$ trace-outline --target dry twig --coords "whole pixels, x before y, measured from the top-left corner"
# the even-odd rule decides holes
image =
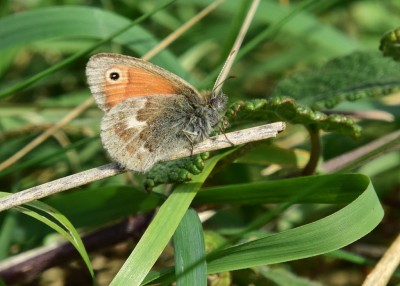
[[[387,285],[391,276],[392,276],[394,272],[400,264],[400,234],[392,244],[370,274],[368,275],[366,279],[362,285],[365,286],[382,286]]]
[[[68,190],[91,182],[122,173],[128,171],[119,167],[117,163],[111,163],[56,180],[10,195],[0,200],[0,211],[2,211],[34,200],[43,198],[53,194]],[[273,137],[285,129],[285,122],[274,123],[246,129],[212,137],[194,146],[192,155],[197,154],[207,151],[211,151],[231,147],[232,144],[237,145]],[[191,155],[191,151],[187,149],[175,155],[171,160],[186,157]]]

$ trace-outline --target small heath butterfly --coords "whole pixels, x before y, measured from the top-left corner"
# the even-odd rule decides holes
[[[227,97],[221,92],[202,95],[191,85],[179,77],[149,62],[137,58],[115,54],[103,53],[91,57],[86,68],[86,73],[90,89],[100,109],[104,111],[101,127],[101,139],[104,147],[112,159],[127,169],[146,173],[156,162],[170,160],[177,151],[183,148],[190,148],[195,144],[207,138],[212,131],[218,127],[223,116],[227,102]]]

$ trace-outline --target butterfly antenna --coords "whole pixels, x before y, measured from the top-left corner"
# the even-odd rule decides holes
[[[221,84],[218,85],[213,87],[212,94],[217,94],[216,91],[217,88],[221,86],[227,81],[231,79],[237,78],[234,76],[227,76],[229,77],[225,78],[225,80],[219,83]]]
[[[223,83],[226,81],[228,73],[229,73],[237,54],[238,49],[239,50],[245,36],[259,4],[260,0],[253,0],[253,1],[248,11],[245,19],[236,39],[228,56],[214,85],[213,91],[214,89],[215,94],[219,94],[221,92]]]

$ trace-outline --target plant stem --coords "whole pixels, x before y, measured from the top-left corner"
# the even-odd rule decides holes
[[[302,171],[302,175],[305,176],[314,174],[317,167],[318,163],[321,153],[321,145],[319,133],[319,128],[314,124],[312,124],[306,127],[310,135],[310,141],[311,145],[310,156],[309,160],[307,164]]]

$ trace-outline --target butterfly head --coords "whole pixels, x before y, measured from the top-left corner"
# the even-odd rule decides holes
[[[227,103],[228,99],[226,95],[221,90],[217,93],[216,93],[213,91],[211,92],[208,103],[210,107],[211,108],[219,112],[221,112],[225,110]]]

